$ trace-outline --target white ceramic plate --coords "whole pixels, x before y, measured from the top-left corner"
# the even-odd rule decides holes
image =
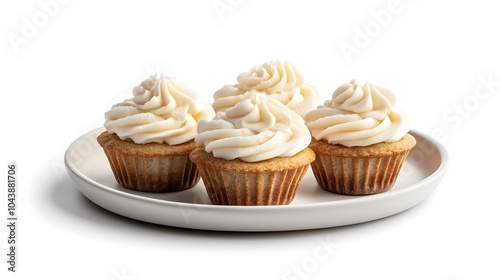
[[[213,205],[208,198],[202,181],[194,188],[181,192],[160,194],[131,191],[118,185],[114,178],[106,157],[95,139],[104,129],[100,128],[83,135],[74,141],[66,151],[65,162],[68,172],[80,191],[89,199],[98,205],[112,212],[131,218],[147,222],[177,227],[209,230],[232,231],[285,231],[334,227],[370,221],[386,217],[406,210],[420,203],[432,193],[444,175],[448,159],[447,152],[443,146],[431,138],[417,131],[411,131],[417,140],[417,145],[412,149],[403,166],[395,185],[390,191],[380,194],[365,196],[348,196],[333,194],[322,190],[317,184],[311,170],[309,170],[298,189],[296,197],[290,205],[282,206],[227,206]]]

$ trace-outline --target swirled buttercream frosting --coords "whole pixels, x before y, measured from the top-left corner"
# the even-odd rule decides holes
[[[121,140],[132,140],[135,144],[156,143],[165,143],[171,145],[181,144],[192,140],[197,134],[197,126],[200,120],[207,118],[212,118],[215,114],[212,107],[207,103],[199,99],[194,91],[186,87],[174,79],[164,74],[154,74],[133,89],[133,97],[115,105],[105,113],[105,121],[104,126],[108,132],[117,134]]]
[[[243,99],[232,107],[218,112],[212,120],[201,120],[198,127],[198,134],[195,139],[196,143],[204,146],[206,152],[212,153],[215,157],[229,160],[238,159],[248,162],[255,162],[278,157],[290,157],[305,149],[309,145],[311,137],[302,117],[277,100],[257,91],[249,91],[243,95]]]
[[[343,84],[334,91],[331,100],[325,101],[324,105],[320,105],[314,110],[306,114],[305,118],[306,124],[315,140],[325,140],[332,144],[338,144],[349,147],[354,146],[366,146],[383,142],[395,142],[400,140],[410,129],[410,124],[408,116],[402,111],[396,108],[396,99],[394,94],[389,90],[379,86],[374,85],[368,82],[361,82],[353,80],[348,83]]]
[[[213,106],[216,111],[224,111],[232,107],[237,103],[244,99],[243,94],[249,91],[254,90],[262,92],[279,101],[302,116],[309,111],[316,107],[316,101],[320,95],[310,86],[304,83],[304,79],[301,73],[297,70],[295,66],[288,62],[276,61],[272,61],[259,65],[255,66],[249,70],[238,75],[237,80],[237,84],[231,85],[225,85],[214,93],[214,101]]]

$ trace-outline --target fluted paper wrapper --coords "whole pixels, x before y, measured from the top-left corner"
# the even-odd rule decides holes
[[[139,191],[148,192],[171,192],[185,190],[194,187],[200,179],[196,166],[189,160],[188,155],[165,157],[144,157],[123,155],[115,151],[104,151],[107,157],[114,175],[119,184],[126,188]]]
[[[204,147],[196,148],[190,155],[190,158],[197,166],[209,197],[213,204],[220,205],[256,206],[265,205],[287,205],[291,203],[295,196],[301,182],[315,156],[313,151],[307,148],[291,157],[275,158],[263,161],[252,163],[248,163],[237,159],[231,160],[226,160],[214,157],[211,153],[205,152]]]
[[[222,170],[198,164],[198,168],[206,188],[209,197],[213,204],[220,205],[289,205],[293,200],[300,183],[304,176],[307,170],[309,165],[289,170],[268,172],[253,173],[229,171]]]
[[[386,156],[367,158],[354,158],[338,157],[326,155],[317,155],[316,160],[311,165],[315,177],[320,187],[330,192],[349,195],[361,195],[385,192],[393,187],[403,163],[409,152],[409,150],[402,153]]]
[[[170,146],[156,143],[139,145],[129,141],[121,141],[116,134],[110,133],[105,131],[98,136],[97,140],[103,149],[107,158],[116,181],[123,187],[133,190],[147,192],[170,192],[186,190],[195,186],[200,179],[196,166],[189,158],[189,153],[195,146],[194,142],[174,146]]]

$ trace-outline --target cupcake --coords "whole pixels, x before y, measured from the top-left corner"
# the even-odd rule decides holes
[[[199,121],[205,118],[213,118],[215,114],[211,106],[199,99],[193,90],[189,89],[174,79],[163,74],[154,74],[133,89],[133,97],[115,105],[105,113],[105,131],[98,136],[97,141],[105,152],[115,178],[119,184],[128,189],[147,192],[168,192],[185,190],[194,187],[200,179],[199,172],[189,158],[189,153],[196,148],[195,138]]]
[[[276,61],[271,61],[260,65],[255,66],[249,70],[237,76],[237,84],[231,85],[225,85],[214,93],[214,100],[213,107],[216,111],[225,111],[246,98],[245,93],[254,90],[259,91],[279,101],[303,117],[309,111],[315,108],[319,95],[311,86],[304,83],[304,79],[301,73],[297,70],[295,66],[288,62]]]
[[[316,159],[311,165],[315,177],[320,187],[330,192],[349,195],[364,195],[384,192],[392,188],[396,180],[402,165],[409,152],[416,144],[415,138],[409,133],[410,125],[408,116],[396,108],[396,98],[392,92],[382,87],[365,82],[352,81],[342,85],[333,92],[331,100],[325,101],[323,105],[305,115],[305,122],[313,137],[309,147],[316,153]]]
[[[220,205],[285,205],[291,203],[302,180],[310,164],[315,158],[314,152],[308,148],[311,138],[310,134],[302,118],[296,113],[278,101],[261,92],[251,91],[244,100],[239,102],[233,107],[222,112],[218,112],[212,120],[201,120],[198,127],[198,134],[194,140],[200,147],[196,148],[190,155],[191,160],[196,164],[204,183],[209,197],[213,204]]]

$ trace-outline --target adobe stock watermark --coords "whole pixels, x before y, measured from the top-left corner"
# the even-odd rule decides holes
[[[420,167],[426,163],[426,159],[433,155],[437,150],[437,148],[429,142],[422,142],[415,146],[408,155],[400,171],[398,176],[401,178],[407,178],[411,177],[416,169]]]
[[[449,140],[452,133],[459,130],[463,126],[467,119],[471,118],[474,113],[478,111],[482,104],[486,102],[495,95],[500,94],[500,80],[494,80],[493,75],[491,74],[486,76],[482,75],[477,77],[477,82],[473,91],[466,95],[459,101],[453,103],[447,108],[443,112],[441,116],[442,120],[442,125],[434,128],[430,133],[433,138],[444,144]],[[427,142],[421,142],[409,154],[405,163],[400,171],[399,176],[403,178],[411,177],[412,171],[426,163],[426,159],[436,152],[436,147]]]
[[[354,35],[351,42],[342,41],[339,46],[348,64],[352,61],[352,56],[356,54],[360,54],[363,49],[370,45],[373,39],[382,33],[382,30],[390,25],[394,16],[400,14],[403,10],[403,6],[399,0],[390,0],[385,7],[377,11],[373,10],[369,13],[371,17],[362,27],[358,26],[354,27]]]
[[[481,106],[481,104],[486,102],[492,98],[492,96],[500,94],[500,80],[494,80],[493,75],[490,74],[486,76],[480,75],[477,79],[478,81],[474,88],[474,91],[468,94],[459,101],[452,104],[442,113],[442,119],[444,123],[444,126],[434,128],[431,135],[442,143],[446,142],[449,138],[449,134],[463,126],[464,122],[472,116]]]
[[[59,13],[61,6],[67,4],[70,0],[41,0],[37,2],[39,9],[30,16],[23,16],[21,19],[22,24],[20,30],[16,31],[12,31],[7,34],[7,37],[15,53],[19,52],[21,46],[28,44],[30,40],[36,37],[39,33],[41,29],[47,26],[51,18],[54,18]]]
[[[212,5],[220,20],[222,21],[225,19],[224,14],[234,11],[236,7],[240,6],[243,1],[244,0],[213,0]]]
[[[192,205],[186,206],[178,206],[178,209],[186,225],[192,224],[191,223],[193,218],[197,217],[201,212],[198,208],[194,206],[194,205],[199,204],[207,204],[206,201],[210,201],[206,192],[197,191],[193,196],[191,203]]]
[[[119,271],[115,269],[112,269],[111,271],[112,277],[108,280],[135,280],[135,276],[129,273],[125,267],[121,267],[121,268]]]
[[[332,257],[340,246],[340,245],[332,241],[331,237],[329,236],[326,238],[317,238],[317,245],[313,249],[311,254],[303,258],[301,262],[293,265],[281,275],[281,280],[300,280],[309,279],[313,273],[314,273],[319,269],[320,265]]]
[[[102,132],[98,130],[93,129],[95,130],[87,131],[82,135],[83,138],[78,141],[73,148],[72,153],[70,154],[72,162],[77,166],[81,164],[85,159],[87,157],[94,153],[96,148],[100,148],[97,143],[97,136]],[[53,172],[59,183],[60,183],[64,180],[67,173],[66,167],[63,160],[51,160],[50,166]]]
[[[450,276],[452,277],[446,277],[442,279],[444,280],[461,280],[459,277],[455,276]]]
[[[74,164],[78,166],[90,155],[96,152],[97,149],[102,152],[102,148],[97,144],[97,136],[102,132],[95,129],[103,127],[105,120],[104,118],[105,114],[104,112],[100,114],[103,118],[97,118],[95,124],[93,127],[81,130],[81,135],[83,138],[78,141],[73,148],[71,159]],[[50,166],[59,183],[60,183],[64,180],[67,172],[63,159],[51,160]],[[113,97],[107,102],[110,108],[115,104],[117,104],[129,99],[133,96],[132,89],[128,92],[122,92],[118,95]],[[156,73],[161,73],[159,65],[154,68],[149,66],[145,67],[145,71],[148,76],[154,75]]]

